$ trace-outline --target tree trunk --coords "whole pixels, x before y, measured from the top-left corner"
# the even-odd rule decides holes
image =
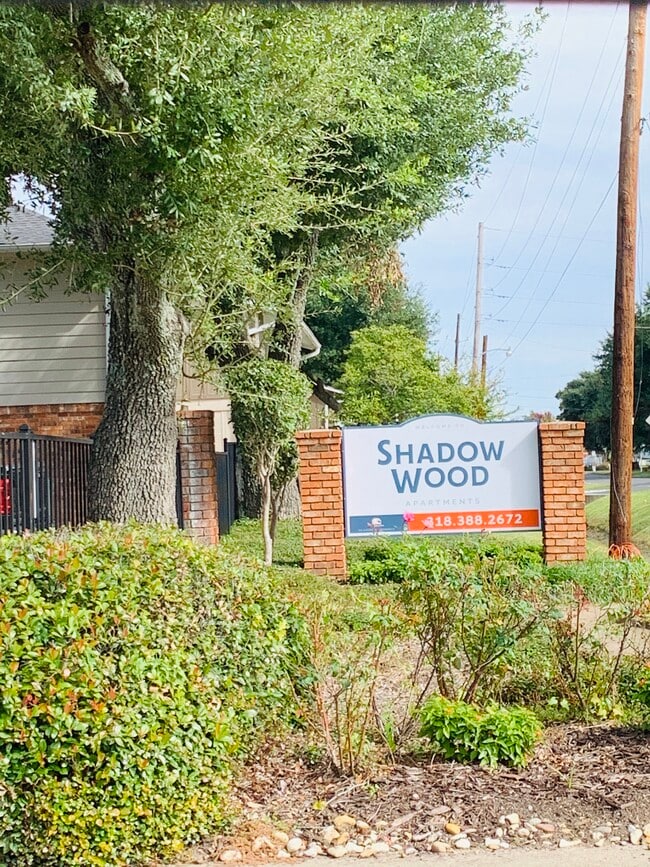
[[[176,523],[175,497],[177,426],[175,409],[177,385],[181,370],[185,332],[184,321],[167,298],[163,288],[142,278],[134,264],[124,263],[111,290],[107,382],[104,414],[94,439],[89,475],[89,514],[91,520],[107,520],[120,523],[132,518],[143,522]]]
[[[275,545],[277,525],[279,517],[280,501],[282,496],[272,492],[270,508],[270,513],[269,534],[273,545]]]
[[[319,234],[318,230],[314,230],[306,242],[301,265],[299,265],[294,279],[294,284],[289,301],[290,309],[289,317],[277,323],[274,332],[270,356],[286,362],[298,370],[301,363],[302,337],[302,329],[308,292],[311,285],[318,250]]]
[[[262,482],[262,528],[264,543],[264,561],[265,565],[271,565],[273,556],[273,539],[271,535],[270,518],[271,520],[271,488],[270,471],[267,471]]]

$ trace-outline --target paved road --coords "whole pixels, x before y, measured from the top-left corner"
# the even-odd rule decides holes
[[[585,474],[585,482],[589,483],[590,487],[586,492],[588,495],[593,496],[599,493],[609,493],[610,479],[609,474],[589,472]],[[646,489],[650,488],[650,474],[646,477],[632,477],[632,491]],[[595,482],[601,483],[598,488],[590,488]]]
[[[467,852],[455,852],[444,855],[427,854],[405,857],[389,855],[373,858],[372,862],[379,867],[442,867],[487,867],[496,863],[501,867],[650,867],[650,851],[639,846],[628,846],[609,845],[601,848],[589,847],[535,849],[521,848],[500,851],[478,850]],[[323,856],[309,860],[310,867],[358,867],[365,863],[356,858],[343,858],[335,860]],[[204,862],[199,867],[224,867],[220,862]],[[269,862],[284,866],[293,862]],[[245,867],[244,862],[237,862],[237,867]],[[186,863],[171,867],[189,867]]]

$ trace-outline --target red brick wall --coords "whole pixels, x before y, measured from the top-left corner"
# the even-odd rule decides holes
[[[77,404],[28,405],[24,406],[0,406],[0,433],[10,433],[18,431],[21,425],[27,424],[35,434],[77,438],[91,436],[98,427],[103,411],[103,403],[82,403]]]
[[[585,422],[548,422],[539,424],[539,433],[541,468],[544,555],[546,562],[585,560],[586,555],[586,528],[583,454]]]
[[[306,570],[343,579],[346,577],[346,557],[344,533],[341,441],[342,437],[340,429],[300,431],[297,436],[300,461],[299,468],[299,480],[302,509],[304,556],[304,566]]]
[[[214,442],[214,420],[212,411],[186,411],[179,414],[179,441],[183,503],[183,517],[184,527],[192,537],[207,544],[216,544],[219,538],[218,523],[217,490]]]

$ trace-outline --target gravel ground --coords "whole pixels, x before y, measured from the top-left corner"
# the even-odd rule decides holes
[[[401,764],[376,770],[369,777],[341,778],[321,767],[307,766],[294,744],[278,744],[269,748],[250,766],[236,791],[235,800],[241,815],[230,836],[216,838],[186,853],[186,861],[206,864],[212,861],[254,863],[283,860],[321,860],[321,855],[344,862],[351,856],[358,858],[430,857],[434,853],[464,856],[464,865],[488,863],[474,858],[480,856],[524,865],[542,863],[623,865],[650,862],[650,737],[643,731],[602,725],[557,727],[548,731],[529,767],[518,771],[432,762]]]

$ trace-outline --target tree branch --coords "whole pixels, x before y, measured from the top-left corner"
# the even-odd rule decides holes
[[[133,107],[128,83],[118,68],[107,55],[102,52],[92,32],[90,22],[83,21],[78,24],[76,36],[73,42],[83,62],[87,73],[110,104],[124,114],[132,113]]]

